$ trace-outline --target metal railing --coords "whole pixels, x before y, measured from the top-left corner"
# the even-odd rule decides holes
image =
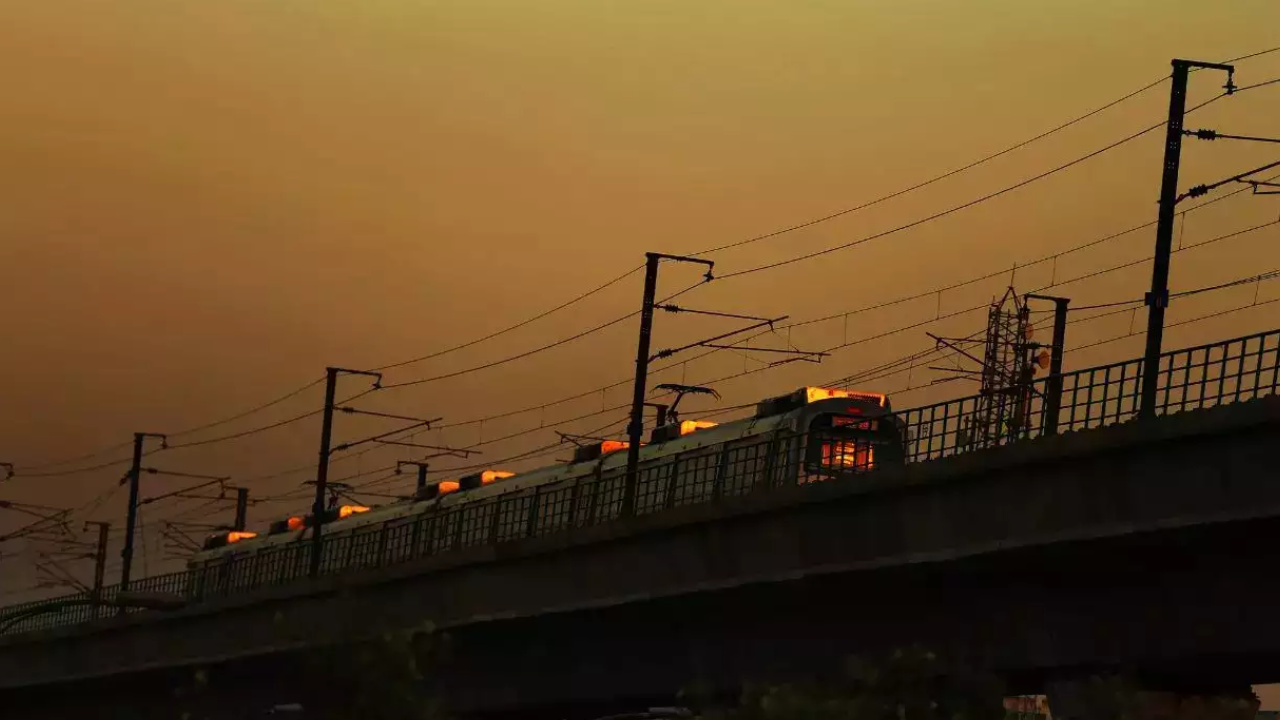
[[[646,515],[681,506],[845,477],[895,464],[924,462],[1054,434],[1102,427],[1130,421],[1139,413],[1142,359],[1134,359],[1042,379],[1000,394],[971,396],[896,412],[877,420],[893,424],[897,442],[859,438],[834,430],[805,435],[782,432],[703,448],[641,464],[638,469],[635,514]],[[625,468],[613,468],[570,480],[514,491],[440,510],[343,531],[337,525],[323,543],[320,571],[324,576],[382,567],[467,548],[547,535],[618,520],[624,504]],[[1168,352],[1162,356],[1156,414],[1163,415],[1275,395],[1280,377],[1280,334],[1279,330]],[[227,559],[197,569],[146,578],[131,583],[131,591],[169,593],[197,603],[308,578],[311,543],[297,542],[245,556]],[[15,633],[79,624],[115,613],[141,610],[66,603],[89,596],[80,594],[10,606],[0,616],[0,632]],[[104,587],[100,600],[108,604],[118,596],[119,586]],[[1058,397],[1049,396],[1048,389],[1062,389]]]

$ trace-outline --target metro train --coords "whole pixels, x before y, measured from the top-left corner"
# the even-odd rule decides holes
[[[637,514],[749,491],[761,483],[802,484],[905,462],[907,436],[902,421],[893,414],[887,395],[816,387],[803,387],[793,393],[760,401],[753,416],[725,423],[685,420],[655,428],[640,450],[634,506]],[[428,484],[409,498],[380,506],[344,505],[328,509],[324,521],[326,548],[370,533],[374,527],[406,527],[432,517],[461,517],[457,511],[496,497],[530,497],[529,502],[474,505],[475,512],[487,507],[492,515],[508,511],[495,508],[518,507],[525,517],[485,519],[481,524],[495,529],[489,539],[508,539],[502,529],[521,525],[536,516],[538,534],[615,517],[620,510],[627,472],[626,441],[604,441],[577,448],[571,461],[516,473],[494,469]],[[309,515],[288,517],[272,523],[266,532],[232,531],[211,536],[187,564],[190,570],[226,568],[234,561],[287,546],[303,548],[315,519]],[[592,493],[567,495],[567,488],[593,483]],[[528,503],[547,506],[528,514]],[[451,538],[463,532],[459,521]],[[325,557],[326,565],[344,561]]]

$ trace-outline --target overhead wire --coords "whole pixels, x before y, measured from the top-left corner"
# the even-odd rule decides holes
[[[458,346],[453,349],[448,349],[417,359],[394,364],[387,366],[383,366],[383,368],[399,367],[404,365],[411,364],[416,361],[438,356],[454,350],[473,345],[514,329],[521,327],[537,320],[551,313],[565,308],[620,281],[635,272],[635,268],[626,273],[597,288],[582,295],[577,298],[523,322],[471,342]],[[444,379],[448,377],[455,377],[458,375],[503,364],[517,360],[543,350],[558,346],[592,333],[633,316],[638,313],[632,313],[627,316],[597,327],[575,336],[561,340],[541,348],[530,351],[472,369],[450,373],[439,376],[412,381],[405,383],[398,383],[388,387],[395,387],[418,384],[422,382],[429,382],[433,380]],[[1046,136],[1104,110],[1152,87],[1161,83],[1166,78],[1161,78],[1160,80],[1136,91],[1127,96],[1108,105],[1102,107],[1037,137],[1006,149],[996,154],[985,159],[980,160],[970,166],[956,170],[917,186],[922,187],[936,181],[950,176],[988,160],[1023,146],[1029,143]],[[972,205],[992,198],[1016,188],[1065,169],[1071,166],[1126,142],[1159,126],[1157,125],[1136,135],[1132,136],[1077,160],[1038,176],[1027,180],[1019,184],[998,192],[969,204],[952,209],[925,219],[923,223],[930,220]],[[286,425],[312,415],[318,414],[319,410],[287,420],[242,432],[216,438],[180,444],[176,448],[197,446],[230,440],[262,432]],[[176,434],[188,434],[192,433],[241,418],[252,414],[272,405],[277,404],[316,384],[314,382],[309,385],[299,389],[283,397],[258,407],[223,420],[183,431]],[[785,264],[788,264],[831,252],[858,244],[872,238],[865,239],[833,248],[826,249],[815,254],[811,254],[788,260],[783,262],[737,272],[724,277],[730,277],[755,272]],[[113,465],[119,464],[123,461],[115,461],[88,468],[84,468],[78,469],[72,472],[87,472],[95,469],[99,469]],[[734,244],[734,246],[751,242],[768,237],[776,236],[784,230],[738,243]],[[1190,112],[1212,102],[1222,96],[1218,96],[1188,111]],[[1268,82],[1246,87],[1241,89],[1250,89],[1254,87],[1259,87],[1270,84],[1275,81],[1268,81]],[[1253,57],[1273,51],[1275,49],[1249,55],[1241,58]],[[883,198],[887,199],[911,190],[909,189]],[[895,232],[920,223],[918,222],[889,232]],[[854,211],[851,209],[831,216],[834,217]],[[596,391],[590,391],[577,397],[593,394]],[[515,414],[520,414],[521,411],[503,414],[509,416]],[[57,464],[70,464],[70,462],[63,462]],[[714,249],[705,252],[713,252],[717,249]],[[479,422],[480,420],[466,422]],[[802,226],[808,226],[812,222]],[[348,402],[352,399],[349,399],[343,402]],[[542,406],[543,407],[550,406],[550,404]],[[724,247],[718,249],[728,249]],[[872,202],[880,202],[881,200]]]
[[[866,305],[813,319],[797,321],[778,325],[777,330],[800,327],[886,308],[921,299],[932,297],[1007,274],[1010,268],[1002,266],[989,272],[956,282],[886,301]],[[628,376],[611,383],[544,403],[480,417],[438,425],[437,430],[472,425],[540,411],[607,391],[628,384],[632,379]],[[1025,269],[1056,260],[1069,255],[1153,226],[1157,223],[1153,220],[1052,253],[1015,265],[1019,269]],[[1188,214],[1248,191],[1248,188],[1241,188],[1205,201],[1182,212]],[[657,373],[715,354],[719,350],[710,350],[687,359],[656,367],[652,372]],[[769,333],[763,332],[743,341],[746,342]],[[597,415],[617,408],[606,408]]]
[[[1035,137],[1012,146],[967,165],[906,189],[860,205],[778,231],[696,253],[700,255],[747,244],[827,221],[879,203],[952,176],[1025,146],[1084,120],[1164,82],[1166,76],[1103,106],[1071,120]],[[1061,166],[984,197],[903,226],[850,243],[789,260],[730,273],[716,278],[722,280],[778,267],[850,247],[922,224],[994,198],[1069,168],[1121,145],[1160,126],[1157,125]],[[419,379],[390,384],[388,388],[403,387],[443,380],[509,363],[574,341],[603,330],[638,314],[633,312],[588,329],[569,337],[496,361],[469,368]],[[666,300],[680,296],[697,286],[697,284],[679,292]],[[1187,110],[1192,112],[1208,103]]]
[[[1062,131],[1158,86],[1170,79],[1168,74],[1155,80],[1119,98],[1028,139],[1024,140],[982,157],[967,164],[913,185],[866,202],[777,230],[742,240],[718,246],[692,254],[696,256],[733,249],[810,227],[857,212],[910,193],[975,168]]]
[[[903,325],[872,335],[824,348],[822,352],[831,353],[857,346],[954,318],[980,311],[989,306],[985,302],[947,313],[941,313],[917,322]],[[1074,277],[1055,281],[1030,291],[1037,292],[1072,284],[1151,261],[1151,256],[1123,263]],[[1241,236],[1265,228],[1280,224],[1278,220],[1257,225],[1177,248],[1173,252],[1183,252]],[[714,385],[775,368],[779,365],[770,365],[746,370],[698,383],[704,385]],[[515,438],[545,429],[541,426],[509,433],[467,446],[467,450]],[[631,403],[625,403],[557,421],[553,425],[559,426],[629,407]],[[841,317],[837,314],[827,318]]]
[[[936,353],[940,355],[943,348],[936,345],[929,349],[915,352],[871,369],[823,384],[826,386],[840,386],[853,382],[867,382],[919,368],[935,360],[927,357]],[[1081,317],[1072,316],[1067,321],[1068,325],[1082,324],[1127,313],[1135,305],[1143,303],[1144,299],[1132,299],[1070,308],[1072,312],[1084,310],[1121,308],[1107,312]],[[1172,293],[1170,298],[1188,297],[1215,291],[1272,280],[1280,276],[1280,269],[1277,269],[1223,283]],[[979,331],[963,339],[972,340],[985,331]]]
[[[997,198],[1008,193],[1059,173],[1123,145],[1165,125],[1160,122],[1058,166],[977,198],[916,220],[845,243],[790,258],[716,276],[716,280],[722,282],[738,277],[775,269],[851,248],[928,223]],[[558,341],[497,361],[448,373],[387,385],[389,389],[443,380],[505,364],[576,340],[621,322],[639,313],[633,312]],[[1187,110],[1185,114],[1190,114],[1226,96],[1225,92]],[[696,285],[663,300],[665,302],[686,292]]]
[[[185,436],[242,419],[289,400],[322,382],[322,378],[289,392],[272,400],[255,406],[247,410],[208,423],[167,434],[169,438]],[[18,476],[27,477],[49,477],[55,474],[30,473],[26,471],[63,466],[99,457],[108,453],[129,448],[133,443],[126,441],[99,450],[63,460],[29,465],[17,466]],[[128,461],[128,458],[122,458],[88,468],[81,469],[76,472],[85,472],[106,467]]]
[[[856,383],[868,383],[915,370],[937,361],[939,355],[946,354],[946,348],[935,344],[933,347],[914,352],[854,374],[822,383],[823,387],[841,387]],[[1185,297],[1273,280],[1280,277],[1280,268],[1223,283],[1172,293],[1171,298]],[[1253,303],[1169,324],[1165,327],[1176,327],[1222,316],[1260,306],[1280,302],[1280,298]],[[1073,317],[1066,322],[1070,325],[1085,323],[1130,312],[1128,307],[1119,309],[1084,317]],[[1139,299],[1112,302],[1072,308],[1073,311],[1131,306],[1145,301]],[[1063,354],[1093,347],[1144,334],[1145,330],[1066,349]],[[716,417],[727,412],[746,408],[752,405],[740,405],[698,413],[700,418]],[[936,383],[914,386],[909,383],[906,389],[897,391],[897,395],[930,387]],[[964,340],[973,340],[984,331],[979,331],[968,336]],[[959,355],[958,351],[953,350],[950,355]]]
[[[1160,122],[1058,166],[963,203],[910,222],[882,231],[870,234],[849,242],[777,261],[771,262],[718,276],[717,280],[722,282],[738,277],[779,268],[855,247],[917,227],[989,201],[1059,173],[1126,144],[1167,124]],[[1227,96],[1224,92],[1185,111],[1187,115]]]
[[[458,370],[427,377],[383,385],[387,390],[430,383],[457,377],[497,367],[547,351],[581,339],[625,321],[640,314],[637,310],[561,339],[494,361]],[[704,280],[689,286],[682,290],[659,301],[659,305],[707,282]]]
[[[218,443],[255,435],[289,425],[314,416],[319,415],[323,412],[323,408],[319,408],[279,421],[235,433],[207,439],[169,445],[167,450],[176,450]],[[377,391],[378,388],[374,387],[348,397],[337,402],[337,404],[347,404]]]
[[[1075,125],[1163,84],[1171,76],[1165,75],[1110,102],[1028,139],[1014,144],[955,169],[908,187],[849,208],[837,211],[774,231],[718,246],[692,254],[698,256],[744,246],[823,223],[876,205],[923,188],[967,171],[1034,143]],[[1223,61],[1230,64],[1280,51],[1280,47],[1275,47]],[[1260,87],[1276,80],[1248,87]]]
[[[936,360],[936,355],[943,354],[944,350],[935,346],[931,349],[916,352],[826,384],[834,387],[847,382],[870,382],[913,370]],[[558,441],[495,460],[439,470],[436,474],[454,474],[466,471],[500,466],[505,463],[535,459],[555,454],[563,449],[565,442],[563,438]],[[1280,278],[1279,269],[1227,282],[1172,294],[1172,297],[1183,297]],[[1175,327],[1216,317],[1254,307],[1280,302],[1279,298],[1169,324],[1167,327]],[[365,483],[353,485],[350,492],[357,493],[392,482],[399,476],[393,473]],[[712,417],[751,407],[752,403],[715,409],[700,413],[699,417]],[[1129,311],[1125,310],[1114,310],[1110,312],[1068,320],[1069,324],[1089,322]],[[1075,309],[1111,308],[1131,304],[1135,301],[1120,301],[1089,306],[1082,306]],[[595,429],[587,431],[588,435],[595,436],[607,429],[626,423],[622,421],[612,421]],[[1124,339],[1141,333],[1130,334],[1074,348],[1078,350]],[[385,473],[391,466],[340,479],[344,481],[358,478],[359,475]],[[761,368],[741,374],[749,374],[769,368]],[[981,333],[972,333],[970,339]]]
[[[887,336],[979,310],[986,305],[976,305],[976,306],[934,317],[921,322],[893,329],[884,333],[858,339],[852,342],[829,348],[825,351],[829,352],[880,339]],[[1037,289],[1037,291],[1069,284],[1150,261],[1149,256],[1079,276],[1058,281]],[[1219,236],[1178,248],[1175,252],[1185,251],[1235,237],[1280,223],[1280,219]],[[468,446],[464,449],[470,449],[507,440],[544,429],[540,427],[511,433]],[[627,404],[617,406],[556,422],[555,426],[562,426],[607,412],[624,409]],[[393,465],[373,469],[335,480],[335,482],[342,482],[373,474],[386,472],[394,469]],[[773,368],[775,366],[767,366],[704,382],[704,384],[712,384],[729,380]],[[1228,287],[1246,282],[1253,282],[1257,280],[1257,276],[1238,281],[1234,281],[1223,287]],[[475,467],[492,467],[494,464],[507,461],[507,459],[476,464]],[[1120,303],[1109,303],[1106,305],[1133,304],[1133,300]],[[1213,288],[1203,288],[1187,292],[1204,292]],[[455,471],[459,468],[452,468],[441,472]],[[560,443],[547,447],[548,451]],[[1089,309],[1088,305],[1077,309]],[[524,453],[513,457],[524,457]],[[1196,208],[1209,204],[1205,203]]]
[[[310,389],[324,383],[326,378],[321,377],[293,390],[270,401],[260,404],[242,412],[208,423],[167,434],[169,438],[183,437],[239,420],[288,401]]]
[[[866,203],[786,228],[696,253],[703,254],[745,245],[830,220],[911,192],[966,171],[1045,138],[1111,108],[1164,82],[1165,76],[1104,105],[1059,125],[1045,132],[925,181]],[[477,339],[412,359],[382,366],[378,370],[397,368],[442,356],[486,341],[521,328],[584,300],[616,284],[638,271],[637,267],[546,311]],[[622,318],[602,324],[577,335],[507,358],[475,368],[393,385],[398,386],[412,385],[455,377],[459,375],[505,364],[565,344],[623,321],[636,313],[632,313]],[[174,433],[175,437],[188,435],[241,419],[286,401],[321,382],[316,380],[276,399],[220,420]],[[305,415],[249,431],[182,445],[186,447],[234,439],[280,427],[310,416]],[[87,459],[127,446],[127,443],[78,457]],[[1275,50],[1269,49],[1238,58],[1246,59],[1266,54]],[[70,464],[78,460],[73,459],[30,468]],[[730,274],[734,276],[764,269],[757,268]]]
[[[909,187],[851,207],[778,230],[696,252],[692,256],[699,256],[743,246],[823,223],[873,206],[915,191],[972,169],[1048,137],[1124,102],[1165,82],[1170,76],[1166,75],[1117,99],[1026,140],[1019,142],[967,164]],[[639,271],[644,266],[639,266],[559,306],[521,322],[472,341],[413,359],[376,368],[380,370],[396,368],[435,358],[485,341],[527,325],[606,289]],[[503,364],[577,339],[628,319],[637,313],[633,313],[588,330],[583,335],[567,338],[562,341],[495,363]],[[442,377],[423,379],[422,383],[455,376],[448,373]],[[485,369],[494,365],[489,365],[476,369]]]
[[[1263,307],[1280,302],[1280,297],[1235,307],[1180,321],[1168,323],[1164,326],[1166,330],[1172,328],[1186,325],[1228,315],[1258,307]],[[1132,331],[1122,335],[1071,348],[1067,352],[1079,351],[1112,343],[1132,337],[1140,336],[1145,334],[1145,329],[1140,331]]]
[[[605,283],[577,296],[566,302],[519,322],[479,338],[408,360],[381,366],[373,369],[379,371],[393,369],[437,358],[460,350],[465,349],[517,330],[580,302],[609,288],[644,268],[644,265],[635,267]]]
[[[1029,139],[1019,142],[960,167],[903,189],[862,204],[778,230],[694,253],[700,255],[742,246],[828,221],[928,186],[983,164],[1059,132],[1126,101],[1163,83],[1169,76],[1164,76],[1104,105],[1089,111]],[[580,302],[616,284],[640,269],[636,267],[592,289],[548,310],[479,338],[419,357],[382,366],[376,369],[391,369],[431,359],[476,345],[521,328]],[[280,397],[250,409],[216,421],[174,433],[175,437],[191,434],[235,421],[286,401],[321,382],[317,380]],[[127,447],[129,443],[121,443],[96,451],[64,460],[27,466],[22,469],[31,470],[72,464]],[[1270,48],[1224,61],[1229,63],[1250,59],[1275,52],[1280,48]],[[1280,79],[1238,88],[1237,92],[1272,84]],[[764,268],[755,268],[737,273],[755,272]],[[235,434],[226,438],[233,439],[244,435]],[[282,425],[273,425],[263,431]]]

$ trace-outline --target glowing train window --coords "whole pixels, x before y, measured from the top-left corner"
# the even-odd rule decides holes
[[[822,443],[821,454],[821,465],[830,468],[843,468],[861,470],[871,469],[874,465],[874,448],[868,442],[844,441],[836,440]]]

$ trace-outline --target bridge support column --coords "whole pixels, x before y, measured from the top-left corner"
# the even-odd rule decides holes
[[[1208,687],[1200,688],[1184,684],[1147,686],[1126,682],[1117,678],[1094,678],[1084,679],[1075,678],[1051,682],[1047,690],[1049,709],[1054,720],[1254,720],[1259,708],[1259,700],[1247,684],[1237,688]]]

